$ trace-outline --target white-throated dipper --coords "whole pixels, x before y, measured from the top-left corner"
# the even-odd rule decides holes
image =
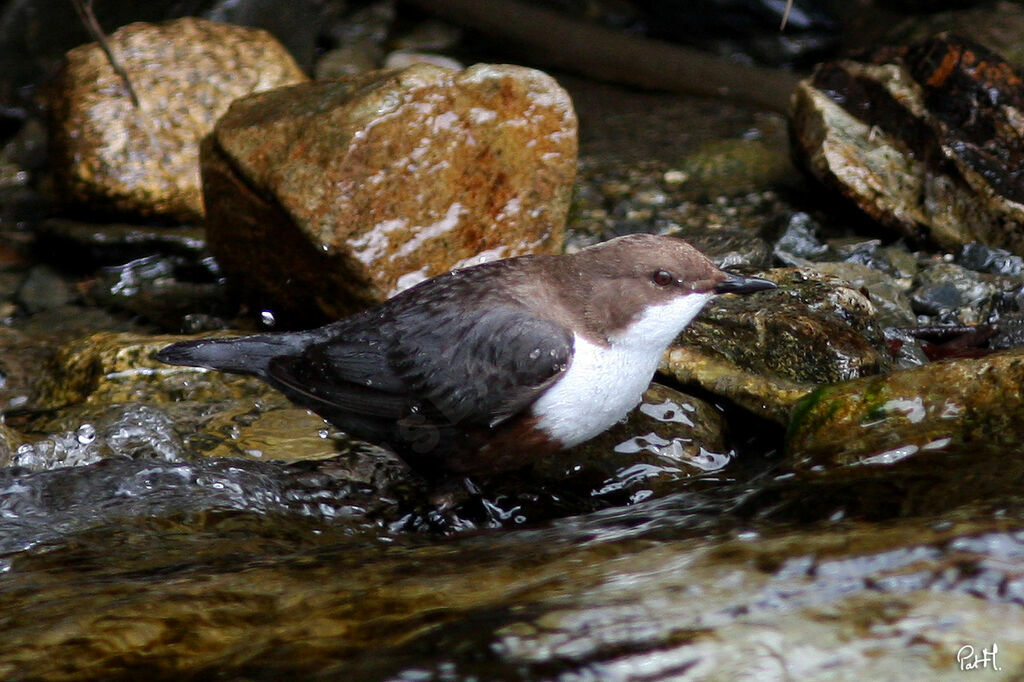
[[[775,287],[771,281],[725,273],[683,239],[638,233],[620,237],[565,256],[527,255],[468,267],[427,280],[370,309],[318,329],[176,343],[160,350],[155,357],[169,364],[198,366],[261,377],[297,404],[310,409],[352,436],[390,447],[415,468],[428,473],[490,473],[520,468],[536,457],[583,442],[605,430],[638,404],[666,348],[716,293],[748,293]]]

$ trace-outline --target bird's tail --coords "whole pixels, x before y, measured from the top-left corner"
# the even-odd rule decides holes
[[[167,364],[203,367],[231,373],[265,375],[271,359],[278,356],[300,353],[309,340],[305,335],[298,333],[279,333],[231,338],[203,339],[179,342],[165,347],[155,354],[156,359]]]

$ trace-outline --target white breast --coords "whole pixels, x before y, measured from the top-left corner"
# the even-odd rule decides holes
[[[651,379],[667,346],[700,311],[710,298],[711,294],[693,293],[658,306],[649,307],[643,316],[622,333],[611,337],[609,346],[596,344],[577,334],[574,338],[574,351],[570,365],[564,376],[533,404],[531,411],[539,419],[536,425],[567,448],[594,437],[615,423],[638,404]]]

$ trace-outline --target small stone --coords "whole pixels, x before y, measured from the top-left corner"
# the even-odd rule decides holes
[[[806,265],[810,261],[817,260],[828,251],[828,246],[820,241],[817,235],[818,226],[811,216],[801,211],[787,216],[781,228],[781,234],[775,241],[774,254],[787,265],[792,266]]]
[[[856,262],[841,262],[839,263],[812,263],[809,268],[821,273],[840,278],[862,293],[866,294],[875,309],[877,322],[884,327],[896,327],[913,326],[917,320],[907,297],[894,279],[881,271]]]
[[[429,53],[403,50],[399,50],[388,54],[384,61],[383,68],[388,69],[404,69],[416,64],[429,64],[454,70],[464,70],[464,65],[455,59],[441,55]]]
[[[669,170],[664,173],[663,180],[667,185],[673,185],[677,186],[683,184],[689,180],[689,176],[686,172],[679,170]]]
[[[368,41],[361,41],[356,43],[343,45],[326,53],[317,61],[315,75],[317,80],[322,80],[358,76],[379,68],[383,58],[383,52],[377,45]]]
[[[27,312],[32,314],[42,311],[60,307],[74,299],[75,295],[70,286],[58,272],[45,265],[39,265],[30,269],[25,278],[21,283],[16,293],[16,302]]]
[[[189,18],[158,24],[134,23],[109,35],[110,48],[127,75],[140,102],[135,107],[121,78],[116,74],[99,45],[92,42],[69,51],[51,92],[50,111],[53,170],[60,197],[91,210],[162,217],[186,222],[200,219],[203,213],[198,160],[198,141],[210,132],[231,101],[244,95],[306,80],[304,75],[286,50],[265,31]]]

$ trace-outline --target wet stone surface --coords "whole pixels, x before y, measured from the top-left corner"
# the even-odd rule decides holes
[[[353,81],[321,81],[237,100],[218,124],[202,151],[204,195],[210,208],[207,223],[210,247],[235,287],[254,307],[273,309],[278,319],[308,326],[356,312],[421,281],[462,265],[527,253],[560,251],[576,163],[576,118],[569,95],[547,74],[519,66],[479,64],[460,72],[421,63],[400,71],[374,72]]]
[[[812,78],[800,84],[794,96],[793,135],[795,153],[812,174],[850,200],[872,218],[916,240],[927,239],[949,251],[974,240],[1024,255],[1024,187],[1017,171],[1022,157],[1020,109],[1024,100],[1024,86],[1010,64],[981,45],[945,33],[908,47],[878,48],[862,58],[822,64]]]

